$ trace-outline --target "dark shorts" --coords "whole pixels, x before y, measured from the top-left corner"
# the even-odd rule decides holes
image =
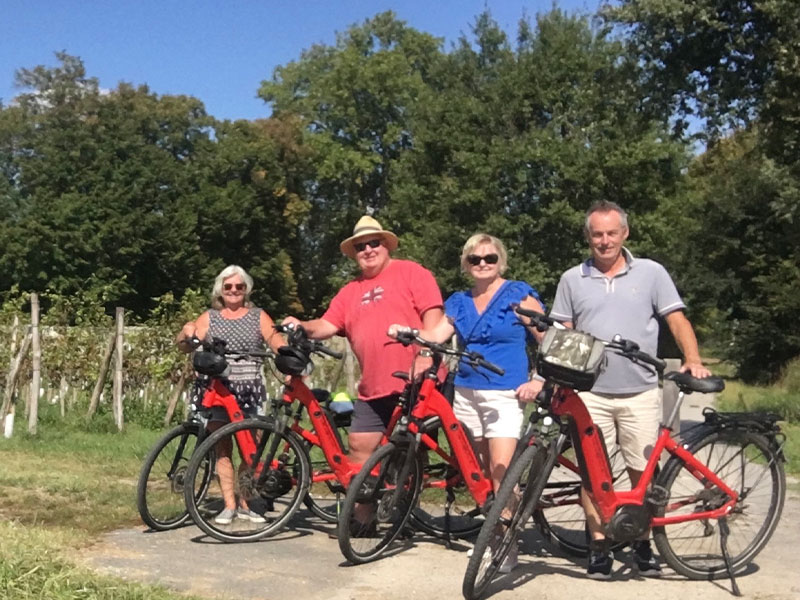
[[[399,394],[393,394],[389,396],[372,399],[368,401],[356,400],[351,423],[350,432],[378,432],[383,433],[387,428],[399,398]]]
[[[227,423],[231,421],[225,408],[220,406],[214,406],[210,408],[209,423],[217,422],[222,423]],[[240,407],[242,414],[245,419],[254,418],[258,415],[258,409],[255,407],[250,407],[244,408]]]

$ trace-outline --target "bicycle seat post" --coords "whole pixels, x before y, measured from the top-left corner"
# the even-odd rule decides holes
[[[679,389],[678,395],[675,403],[672,409],[668,418],[662,426],[667,428],[671,431],[673,430],[672,425],[679,413],[682,403],[684,399],[685,395],[684,391]],[[678,423],[678,429],[680,429],[680,423]]]

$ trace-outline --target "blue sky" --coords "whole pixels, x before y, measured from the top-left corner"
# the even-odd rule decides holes
[[[336,32],[386,10],[392,10],[412,27],[445,39],[445,50],[463,33],[468,33],[476,15],[488,8],[497,22],[513,39],[519,19],[526,13],[532,20],[538,12],[547,12],[554,4],[549,0],[216,0],[175,1],[163,0],[0,0],[0,99],[7,105],[20,90],[13,87],[15,69],[58,64],[53,53],[62,50],[82,58],[89,76],[97,77],[102,88],[115,88],[120,81],[148,85],[157,94],[187,94],[204,101],[208,113],[220,119],[252,119],[269,116],[269,108],[255,95],[261,81],[270,78],[275,67],[299,58],[302,51],[315,43],[334,44]],[[568,11],[595,12],[602,0],[559,0],[558,6]]]

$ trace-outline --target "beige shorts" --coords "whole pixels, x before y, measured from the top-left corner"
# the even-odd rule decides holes
[[[469,428],[475,438],[519,438],[523,419],[523,409],[517,398],[514,390],[476,390],[456,385],[453,407],[455,416]]]
[[[625,462],[629,468],[640,471],[644,470],[657,438],[662,411],[661,406],[661,392],[657,387],[641,393],[619,396],[602,395],[589,392],[581,392],[580,396],[587,408],[595,424],[601,429],[609,456],[613,455],[614,447],[618,443]]]

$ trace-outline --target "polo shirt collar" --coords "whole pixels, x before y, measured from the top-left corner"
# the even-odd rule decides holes
[[[580,271],[582,277],[605,277],[604,274],[594,267],[593,258],[590,257],[580,265]],[[633,266],[636,259],[628,249],[623,246],[622,249],[622,253],[625,259],[626,266],[618,273],[615,276],[621,275],[629,271]]]

